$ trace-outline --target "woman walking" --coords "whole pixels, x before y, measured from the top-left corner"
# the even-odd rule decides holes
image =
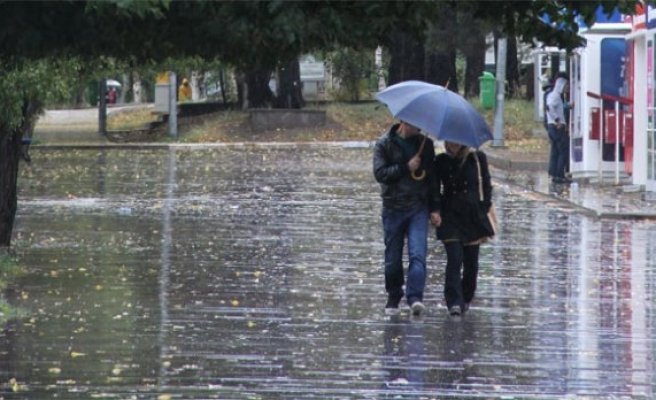
[[[491,206],[492,188],[487,159],[484,153],[459,144],[446,141],[445,146],[446,152],[438,155],[434,161],[434,171],[438,184],[441,200],[440,213],[442,222],[436,227],[437,238],[443,242],[447,257],[444,291],[448,311],[451,316],[459,316],[468,309],[476,290],[478,271],[479,245],[494,234],[493,228],[487,219],[487,214]]]

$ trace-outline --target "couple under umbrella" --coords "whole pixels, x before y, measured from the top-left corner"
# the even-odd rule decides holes
[[[419,81],[405,81],[391,86],[377,94],[377,99],[386,105],[398,122],[375,143],[373,163],[374,174],[381,187],[382,209],[385,249],[384,273],[387,296],[386,313],[396,313],[404,296],[414,316],[420,316],[425,312],[424,297],[428,227],[428,219],[435,226],[437,238],[443,242],[447,257],[444,285],[444,296],[449,315],[459,317],[468,310],[475,294],[478,271],[479,245],[495,234],[487,216],[492,204],[491,199],[492,191],[486,155],[477,149],[485,142],[492,139],[492,135],[484,119],[469,102],[459,95],[441,86]],[[446,153],[435,156],[433,140],[419,133],[423,131],[445,142]],[[406,239],[408,256],[407,280],[403,264],[403,252]]]

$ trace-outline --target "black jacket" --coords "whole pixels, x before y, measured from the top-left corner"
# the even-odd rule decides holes
[[[486,155],[480,151],[468,153],[464,162],[445,153],[437,155],[434,164],[434,169],[441,197],[441,212],[442,223],[437,229],[437,237],[441,240],[459,240],[466,243],[476,240],[485,235],[482,234],[481,217],[487,214],[491,205],[492,195],[492,185]],[[475,156],[478,157],[482,177],[483,201],[480,200],[478,173]]]
[[[412,179],[407,163],[414,154],[406,154],[402,146],[396,141],[398,124],[395,124],[387,133],[383,134],[375,144],[373,162],[373,170],[375,178],[380,184],[384,209],[406,209],[418,206],[428,206],[431,212],[439,209],[439,193],[436,189],[436,183],[432,167],[435,154],[433,141],[427,137],[422,153],[420,170],[426,171],[426,176],[421,180]],[[412,138],[417,152],[425,136],[418,135]]]

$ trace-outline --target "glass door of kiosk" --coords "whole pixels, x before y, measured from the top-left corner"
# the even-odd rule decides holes
[[[656,110],[654,102],[656,86],[654,83],[656,76],[654,69],[656,63],[654,50],[656,35],[652,34],[648,37],[647,44],[647,180],[646,189],[649,191],[656,191]]]

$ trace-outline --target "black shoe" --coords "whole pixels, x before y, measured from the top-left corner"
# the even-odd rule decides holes
[[[388,313],[393,313],[398,312],[399,306],[399,304],[402,298],[402,296],[395,296],[389,295],[388,298],[385,308],[385,312]]]
[[[462,313],[461,307],[456,305],[457,306],[451,306],[449,309],[449,315],[453,317],[460,317]]]
[[[572,183],[572,180],[570,178],[564,177],[554,177],[553,179],[552,177],[552,182],[558,184],[567,184]]]

